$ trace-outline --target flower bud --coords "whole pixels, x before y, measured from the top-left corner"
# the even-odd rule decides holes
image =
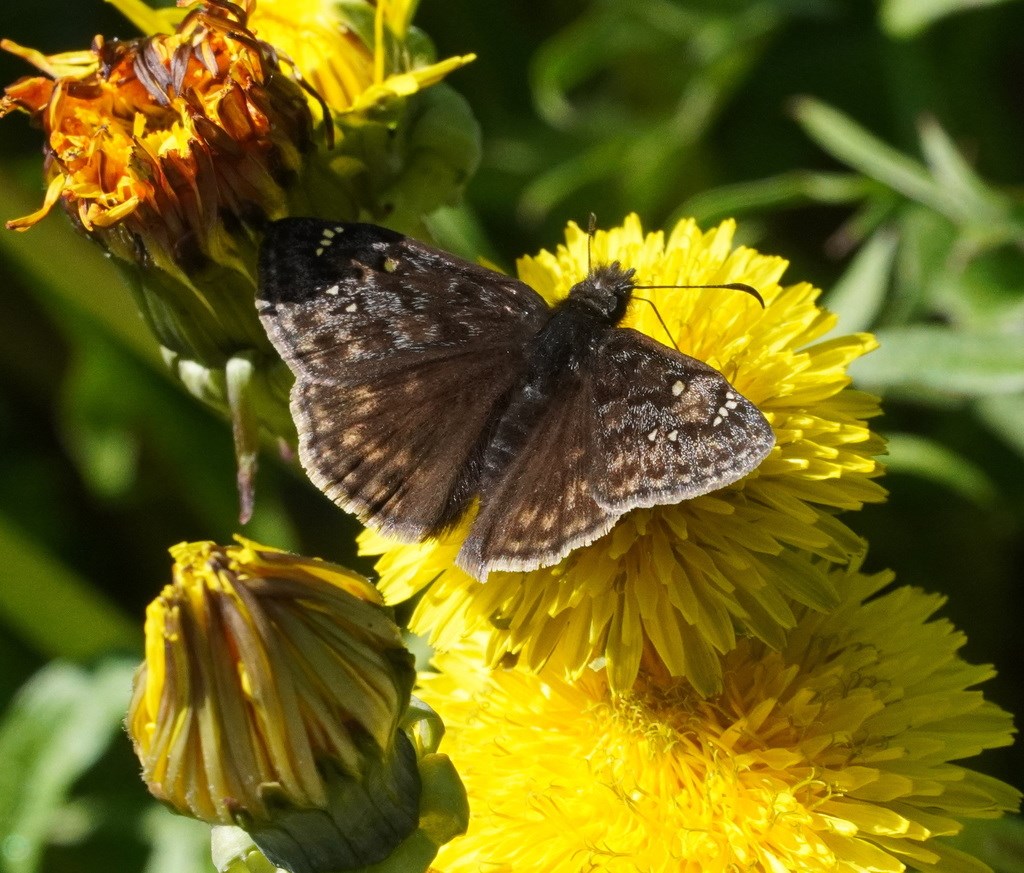
[[[361,577],[339,566],[278,551],[240,538],[235,546],[201,542],[175,545],[173,581],[147,609],[145,661],[137,673],[127,723],[149,791],[181,813],[213,823],[234,825],[246,830],[270,861],[295,873],[359,869],[387,858],[419,828],[421,799],[420,759],[431,757],[402,731],[414,678],[413,659],[375,589]]]

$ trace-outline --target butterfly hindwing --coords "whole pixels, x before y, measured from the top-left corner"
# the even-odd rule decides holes
[[[476,488],[489,424],[501,412],[522,371],[525,343],[547,316],[547,305],[528,286],[379,227],[294,218],[273,224],[261,251],[259,313],[273,344],[296,374],[291,407],[299,432],[300,459],[312,480],[337,503],[381,531],[412,541],[434,534],[460,517]]]
[[[383,373],[368,383],[342,386],[299,377],[292,391],[292,413],[298,427],[300,460],[313,482],[332,500],[384,533],[411,541],[428,537],[460,518],[477,486],[479,472],[480,436],[510,385],[510,374],[497,367],[492,355],[467,353],[456,362],[449,358]]]
[[[749,474],[764,458],[775,444],[772,428],[758,409],[734,389],[721,373],[704,363],[677,352],[632,329],[620,328],[608,332],[594,353],[592,380],[600,444],[593,478],[595,499],[606,509],[619,515],[631,509],[677,502],[717,490]]]
[[[457,559],[459,565],[481,580],[492,570],[530,570],[554,564],[573,549],[588,543],[609,530],[620,513],[610,513],[594,500],[591,477],[597,438],[589,372],[564,373],[538,416],[530,411],[530,397],[519,397],[506,418],[492,445],[492,453],[499,452],[503,440],[516,449],[507,453],[507,461],[499,466],[490,465],[481,483],[480,509]],[[515,433],[518,422],[522,422],[521,433]]]

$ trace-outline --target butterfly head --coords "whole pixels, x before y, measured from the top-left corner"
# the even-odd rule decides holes
[[[569,293],[569,299],[577,301],[594,310],[603,318],[616,325],[624,316],[634,288],[634,269],[623,270],[618,261],[600,266],[593,269],[586,278],[572,287]]]

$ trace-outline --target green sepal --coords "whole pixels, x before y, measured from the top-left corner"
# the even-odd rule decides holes
[[[266,822],[239,822],[252,836],[257,846],[275,864],[293,873],[339,873],[362,869],[388,858],[418,828],[421,792],[421,781],[414,747],[404,733],[397,731],[391,752],[383,757],[365,756],[365,772],[360,779],[339,771],[324,774],[328,797],[327,808],[297,809],[283,806]]]

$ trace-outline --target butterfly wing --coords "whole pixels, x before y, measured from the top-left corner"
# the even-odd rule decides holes
[[[528,393],[519,396],[505,417],[488,454],[489,462],[497,455],[502,461],[493,469],[489,469],[482,482],[480,508],[456,561],[459,565],[481,580],[494,570],[527,571],[554,564],[574,549],[588,544],[611,528],[620,513],[610,512],[595,500],[591,483],[596,423],[590,372],[582,369],[563,372],[549,398],[531,398]]]
[[[617,516],[634,509],[678,502],[717,490],[747,475],[761,463],[775,443],[773,430],[759,409],[735,390],[720,372],[698,360],[679,353],[634,330],[622,327],[608,332],[596,350],[593,365],[593,386],[599,448],[594,471],[594,496],[599,505]]]
[[[313,482],[339,505],[385,533],[415,541],[435,533],[457,520],[476,489],[489,427],[508,402],[524,368],[524,346],[550,314],[542,298],[525,284],[374,225],[333,223],[309,219],[288,219],[271,224],[260,253],[259,315],[271,341],[296,376],[291,408],[298,428],[300,460]]]

